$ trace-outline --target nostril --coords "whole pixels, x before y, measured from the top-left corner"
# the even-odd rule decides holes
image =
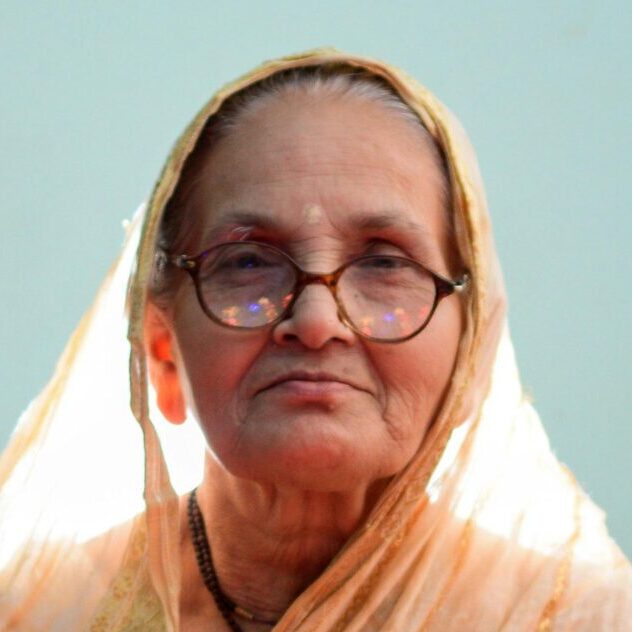
[[[283,332],[281,338],[282,341],[286,343],[291,343],[296,341],[300,339],[299,338],[295,333],[287,332]]]

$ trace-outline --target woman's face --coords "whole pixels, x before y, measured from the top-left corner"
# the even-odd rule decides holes
[[[325,285],[308,285],[297,300],[293,314],[273,328],[243,332],[228,329],[212,322],[200,308],[191,280],[183,275],[166,319],[173,364],[171,388],[180,389],[218,459],[234,475],[258,481],[324,491],[342,491],[394,475],[406,465],[419,446],[441,402],[452,373],[461,327],[460,299],[454,294],[441,302],[428,326],[415,338],[399,344],[374,343],[359,338],[338,319],[335,301]],[[348,97],[321,99],[291,93],[243,117],[238,127],[214,147],[192,190],[190,208],[199,223],[188,254],[196,254],[221,241],[247,239],[275,245],[291,255],[306,271],[329,272],[355,256],[369,253],[401,255],[414,258],[441,275],[449,276],[449,252],[441,173],[416,126],[379,104]]]

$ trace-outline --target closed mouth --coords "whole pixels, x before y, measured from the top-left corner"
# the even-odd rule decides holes
[[[281,375],[265,385],[259,392],[264,392],[277,386],[284,383],[294,381],[331,383],[332,382],[339,383],[360,390],[367,390],[350,382],[346,379],[334,374],[323,372],[293,371],[288,373]]]

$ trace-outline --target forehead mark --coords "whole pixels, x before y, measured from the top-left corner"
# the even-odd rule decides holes
[[[323,210],[319,205],[315,204],[309,204],[304,207],[303,212],[304,216],[306,220],[309,225],[316,225],[320,223],[322,219],[323,215]]]

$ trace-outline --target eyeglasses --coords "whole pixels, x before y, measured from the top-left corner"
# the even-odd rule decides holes
[[[251,241],[220,243],[196,256],[167,256],[170,263],[186,271],[192,277],[201,308],[214,323],[235,329],[255,329],[273,325],[290,316],[301,291],[308,285],[318,283],[328,287],[336,302],[340,320],[361,337],[378,342],[402,342],[418,334],[430,321],[441,299],[463,289],[470,282],[467,273],[454,282],[432,272],[414,260],[404,257],[378,254],[359,256],[327,274],[309,273],[302,269],[289,255],[273,246]]]

